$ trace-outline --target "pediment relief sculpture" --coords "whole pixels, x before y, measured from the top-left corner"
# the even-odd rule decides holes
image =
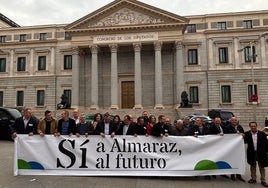
[[[120,10],[103,19],[97,21],[89,24],[88,27],[94,27],[113,26],[124,25],[143,24],[151,24],[162,23],[165,21],[160,18],[153,17],[146,15],[140,13],[129,9],[128,8],[124,8]]]

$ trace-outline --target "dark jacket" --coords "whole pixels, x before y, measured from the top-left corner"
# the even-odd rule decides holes
[[[134,135],[136,132],[136,124],[135,123],[131,123],[128,128],[126,135]],[[123,135],[123,129],[125,125],[126,124],[122,123],[119,125],[119,127],[116,132],[116,135]]]
[[[69,123],[68,130],[68,135],[72,133],[73,134],[75,134],[76,124],[75,120],[70,118],[68,119]],[[58,131],[61,135],[62,133],[62,127],[63,119],[60,119],[58,122],[58,126],[57,133]]]
[[[203,126],[202,131],[202,133],[200,130],[198,125],[194,125],[189,131],[189,135],[195,135],[195,132],[198,132],[198,135],[207,135],[211,134],[211,133],[208,127],[207,126]]]
[[[171,126],[169,129],[170,135],[177,136],[187,136],[189,133],[187,128],[186,130],[183,126],[182,129],[179,129],[175,126]]]
[[[136,124],[136,127],[135,134],[140,135],[146,135],[147,133],[147,128],[146,124],[140,125]]]
[[[210,134],[216,135],[221,133],[221,132],[220,128],[213,123],[209,128],[210,130]],[[220,126],[222,129],[223,133],[226,133],[225,126],[221,125]]]
[[[95,133],[96,135],[100,135],[100,133],[104,133],[105,134],[104,128],[105,130],[105,124],[103,120],[99,122],[96,126]],[[113,122],[114,121],[110,121],[109,124],[109,134],[110,136],[113,132],[116,133],[117,127]]]
[[[88,135],[93,135],[94,133],[94,127],[91,123],[85,122],[86,126],[87,124],[86,133],[88,133]],[[76,125],[76,133],[82,134],[80,132],[80,129],[83,124],[80,122]]]
[[[257,151],[258,163],[259,161],[262,167],[267,167],[268,165],[266,159],[266,154],[268,151],[268,141],[265,133],[261,131],[258,131],[257,134]],[[248,143],[247,152],[247,161],[249,165],[253,165],[254,163],[255,155],[254,146],[253,142],[252,135],[251,131],[248,131],[246,132],[245,133],[244,141],[247,145]]]
[[[224,133],[229,134],[233,134],[239,132],[240,133],[244,133],[244,130],[242,126],[241,125],[237,125],[237,129],[235,129],[235,127],[230,124],[226,126],[225,130],[226,132]]]
[[[24,123],[23,116],[18,118],[17,118],[14,123],[11,127],[11,133],[13,134],[15,132],[18,134],[28,134],[32,132],[35,134],[37,133],[37,130],[38,120],[32,116],[30,118],[25,128]]]
[[[155,136],[160,136],[161,134],[165,135],[163,134],[167,133],[169,134],[169,128],[166,124],[162,124],[159,122],[153,126],[152,131],[152,135]]]

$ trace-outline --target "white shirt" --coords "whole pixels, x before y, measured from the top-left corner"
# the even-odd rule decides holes
[[[129,125],[124,125],[123,128],[123,135],[126,135],[129,127]]]
[[[26,128],[29,121],[29,119],[26,119],[24,116],[23,118],[24,124],[24,128]]]
[[[105,135],[109,135],[109,123],[103,123],[105,124],[104,129],[104,133]]]
[[[253,143],[254,147],[254,150],[257,151],[257,134],[258,132],[255,133],[251,132],[252,134]]]

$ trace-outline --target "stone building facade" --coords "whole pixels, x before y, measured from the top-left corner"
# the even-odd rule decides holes
[[[139,1],[116,0],[70,24],[30,26],[24,27],[0,19],[0,105],[6,107],[21,107],[30,106],[42,111],[49,109],[53,110],[60,101],[60,96],[64,93],[68,96],[72,107],[77,107],[89,110],[110,109],[178,109],[181,102],[181,92],[186,91],[193,107],[191,111],[206,114],[209,109],[229,109],[246,122],[255,119],[262,123],[267,115],[268,101],[267,89],[268,85],[268,48],[266,31],[268,31],[268,11],[258,11],[212,14],[189,16],[180,16],[143,3]],[[251,95],[256,94],[259,98],[253,105]],[[179,108],[182,114],[184,110]]]

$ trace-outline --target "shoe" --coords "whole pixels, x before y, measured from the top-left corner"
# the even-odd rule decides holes
[[[234,181],[236,180],[235,175],[231,175],[231,180]]]
[[[256,182],[256,180],[250,179],[248,182],[248,183],[253,184],[257,183]]]
[[[243,182],[247,182],[240,176],[242,175],[237,175],[237,179]]]
[[[268,187],[268,184],[266,182],[262,181],[261,183],[263,187]]]

